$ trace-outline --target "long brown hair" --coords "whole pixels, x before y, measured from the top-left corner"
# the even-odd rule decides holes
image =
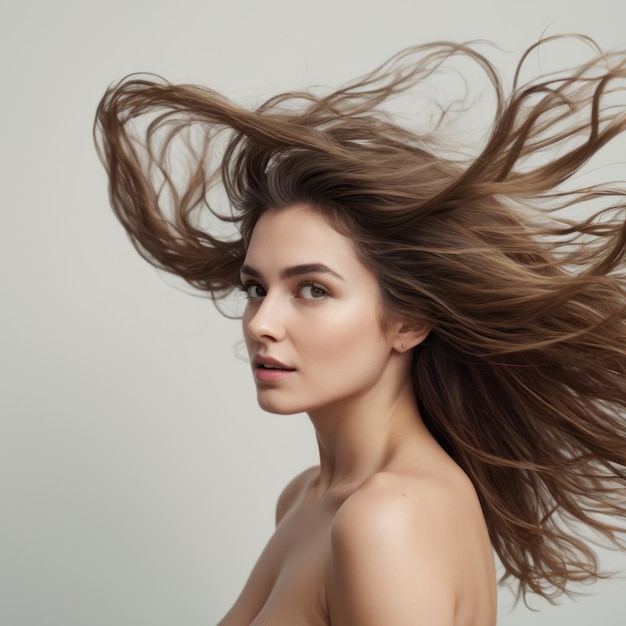
[[[408,324],[427,323],[432,330],[426,342],[413,351],[414,390],[426,425],[476,485],[493,543],[509,577],[517,578],[522,595],[530,590],[547,597],[570,590],[569,583],[601,576],[585,528],[619,546],[626,509],[626,211],[624,182],[582,185],[574,176],[608,142],[626,130],[626,52],[600,53],[586,37],[576,38],[592,47],[591,60],[572,70],[542,76],[524,84],[519,77],[532,50],[555,42],[545,40],[530,48],[521,59],[509,94],[492,63],[474,46],[442,42],[406,49],[377,70],[332,93],[293,92],[276,96],[253,110],[237,105],[207,87],[171,84],[157,77],[129,77],[108,90],[97,109],[96,132],[100,154],[109,175],[111,204],[141,254],[152,264],[177,275],[219,300],[235,289],[250,233],[263,210],[304,201],[324,212],[338,230],[351,236],[364,263],[378,275],[386,312]],[[445,151],[437,133],[454,109],[443,110],[437,124],[421,134],[406,127],[384,109],[390,98],[417,89],[452,58],[470,59],[489,77],[495,96],[495,115],[482,148],[466,159]]]

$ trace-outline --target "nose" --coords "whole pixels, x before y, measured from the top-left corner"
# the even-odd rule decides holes
[[[259,342],[266,341],[274,342],[281,341],[285,336],[285,325],[282,319],[279,304],[268,295],[258,304],[248,303],[248,310],[244,316],[244,322],[248,336],[254,340]]]

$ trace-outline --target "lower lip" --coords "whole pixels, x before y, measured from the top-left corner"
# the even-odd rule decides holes
[[[275,382],[283,379],[289,375],[293,373],[294,370],[273,369],[269,369],[258,367],[254,369],[256,380],[262,382]]]

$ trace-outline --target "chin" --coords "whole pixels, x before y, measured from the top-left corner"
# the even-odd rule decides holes
[[[274,414],[281,415],[291,415],[304,412],[303,408],[285,404],[286,403],[273,402],[267,399],[258,397],[257,400],[259,406],[263,411]]]

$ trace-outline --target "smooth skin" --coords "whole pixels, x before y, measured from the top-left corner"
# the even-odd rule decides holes
[[[249,297],[242,325],[257,387],[258,403],[267,411],[284,414],[307,412],[315,428],[320,454],[320,465],[297,476],[283,491],[277,505],[277,527],[237,601],[218,626],[494,626],[496,618],[496,593],[493,554],[479,500],[469,479],[436,442],[422,422],[414,397],[410,375],[411,352],[427,337],[428,327],[407,328],[398,323],[380,324],[383,317],[378,279],[359,259],[351,241],[333,229],[322,214],[307,205],[267,210],[255,226],[242,270],[242,284]]]

